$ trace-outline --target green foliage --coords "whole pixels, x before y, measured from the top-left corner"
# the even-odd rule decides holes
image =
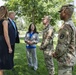
[[[74,18],[72,18],[75,25],[76,27],[76,12],[74,12],[73,17]]]
[[[6,4],[5,4],[9,10],[14,10],[20,18],[22,16],[27,16],[28,19],[25,20],[24,18],[25,23],[26,21],[27,20],[30,24],[30,22],[34,22],[37,26],[39,29],[37,30],[41,30],[42,27],[41,24],[42,26],[41,19],[44,15],[50,15],[52,17],[51,24],[52,25],[54,26],[57,25],[57,21],[59,20],[59,15],[58,11],[62,5],[67,4],[73,1],[74,0],[7,0]],[[24,29],[26,27],[25,25]],[[39,26],[40,24],[40,28]]]
[[[18,16],[20,13],[19,9],[20,5],[20,0],[7,0],[7,2],[5,4],[7,7],[9,11],[15,11],[17,14]]]

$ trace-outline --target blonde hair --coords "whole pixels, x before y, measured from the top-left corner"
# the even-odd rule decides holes
[[[9,11],[8,16],[12,15],[10,14],[15,14],[15,12],[13,11]]]

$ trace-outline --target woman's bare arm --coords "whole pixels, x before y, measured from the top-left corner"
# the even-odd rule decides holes
[[[4,37],[8,47],[9,51],[9,53],[12,53],[12,50],[9,38],[8,31],[8,22],[9,21],[5,20],[3,22],[3,27]]]

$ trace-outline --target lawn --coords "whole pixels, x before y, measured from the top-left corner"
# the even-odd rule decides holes
[[[43,51],[40,51],[39,48],[40,42],[37,46],[37,50],[38,62],[38,70],[36,71],[33,70],[33,68],[28,67],[27,62],[26,53],[26,49],[24,41],[24,39],[20,39],[20,44],[16,44],[15,51],[14,61],[15,65],[13,70],[6,71],[5,70],[4,75],[48,75],[48,72],[46,68],[44,60]],[[57,62],[54,58],[55,70],[55,75],[57,75]],[[76,65],[74,68],[73,75],[76,75]],[[56,45],[56,42],[54,42],[54,45]]]

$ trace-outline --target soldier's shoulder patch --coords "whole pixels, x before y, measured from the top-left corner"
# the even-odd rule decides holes
[[[59,36],[58,34],[59,40],[59,42],[64,43],[67,41],[68,42],[69,42],[71,38],[72,28],[72,27],[68,25],[64,25],[64,26],[59,32]]]

